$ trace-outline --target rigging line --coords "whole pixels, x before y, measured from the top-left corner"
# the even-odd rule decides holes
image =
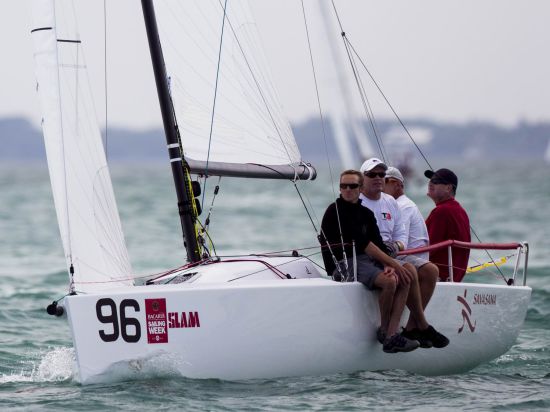
[[[218,178],[218,183],[215,188],[208,214],[205,220],[204,226],[197,218],[198,223],[201,227],[201,235],[205,235],[208,239],[210,243],[214,256],[218,257],[214,243],[209,233],[210,217],[212,213],[215,199],[219,191],[219,186],[221,179],[221,175]],[[212,255],[212,254],[208,248],[204,248],[207,249],[209,254]],[[207,177],[204,177],[206,182]]]
[[[495,261],[490,253],[488,249],[484,249],[491,262],[491,263],[495,264],[495,267],[501,276],[504,280],[505,281],[507,281],[506,277],[505,277],[500,268],[498,265],[496,265]],[[482,243],[476,232],[472,226],[470,224],[470,229],[480,244],[481,243]]]
[[[104,0],[103,4],[104,18],[104,85],[105,107],[105,146],[104,148],[106,160],[108,163],[108,87],[107,64],[107,7],[106,0]]]
[[[294,186],[303,205],[310,220],[316,233],[317,233],[317,228],[307,207],[300,191],[296,184],[296,182],[294,182]]]
[[[346,38],[342,28],[342,30],[343,36],[348,45],[360,62],[365,70],[368,74],[382,96],[397,119],[420,154],[430,169],[434,170],[426,157],[413,138],[405,125],[387,98],[374,78],[357,52],[347,37]],[[342,27],[340,19],[334,4],[334,0],[331,0],[339,23],[341,28]],[[470,229],[479,242],[482,242],[471,225]],[[489,252],[486,248],[485,251],[490,259],[494,264],[494,260]],[[496,268],[505,281],[506,279],[504,275],[497,265]]]
[[[256,77],[248,60],[240,41],[230,20],[229,16],[226,16],[227,20],[229,24],[231,30],[247,66],[252,77],[269,116],[272,123],[275,129],[284,149],[289,160],[292,161],[292,158],[284,142],[279,128],[267,103],[267,101],[261,88],[259,82]]]
[[[332,0],[332,4],[340,27],[343,34],[349,46],[358,59],[380,93],[395,116],[418,151],[428,166],[432,169],[431,165],[420,148],[415,141],[407,128],[389,101],[374,78],[357,52],[347,37],[345,37],[345,33],[343,30],[341,21],[335,5],[334,0]]]
[[[310,210],[314,218],[314,219],[317,223],[319,226],[319,220],[315,212],[315,210],[312,204],[311,200],[306,191],[305,193],[305,197],[309,206],[309,210]],[[303,206],[306,208],[306,213],[307,211],[309,216],[309,212],[307,206]],[[316,228],[314,224],[314,227],[316,234],[318,233]],[[297,181],[302,181],[298,176]],[[296,182],[293,183],[296,185]],[[296,188],[297,190],[299,189],[297,188]]]
[[[356,64],[350,51],[346,35],[338,12],[335,5],[334,0],[331,1],[335,15],[337,19],[345,49],[351,66],[354,77],[364,109],[370,124],[382,158],[385,163],[387,157],[377,130],[376,124],[374,120],[374,114],[371,108],[358,72]]]
[[[419,147],[402,120],[393,107],[370,72],[354,47],[348,39],[351,49],[356,56],[359,60],[361,64],[371,79],[381,95],[406,133],[413,144],[430,169],[434,170],[421,149]]]
[[[216,258],[219,258],[217,253],[215,245],[208,231],[205,230],[204,233],[208,238],[209,241],[212,248],[213,254]],[[212,259],[212,253],[210,253],[210,250],[206,249],[208,251],[210,259],[211,257]]]
[[[301,200],[303,205],[316,233],[317,233],[317,228],[313,220],[309,210],[305,202],[299,189],[296,184],[296,180],[291,180]],[[283,174],[277,170],[270,167],[266,165],[258,164],[253,164],[255,165],[263,167],[276,173],[282,176],[283,176]],[[306,193],[306,197],[311,206],[311,202],[309,198]],[[312,207],[312,211],[314,214],[314,211]],[[299,177],[297,180],[300,181]]]
[[[301,0],[302,9],[306,34],[311,65],[316,94],[318,109],[320,117],[324,144],[325,148],[325,152],[329,169],[329,173],[331,181],[331,186],[333,194],[333,197],[337,197],[334,188],[334,177],[332,167],[328,150],[327,136],[324,117],[319,93],[317,77],[315,68],[310,39],[306,16],[303,0]]]
[[[311,261],[306,254],[306,256],[299,256],[295,258],[279,264],[272,264],[259,259],[252,260],[250,259],[239,259],[220,261],[216,262],[212,262],[212,264],[227,262],[254,262],[263,264],[269,269],[275,273],[279,275],[280,274],[281,279],[288,279],[284,273],[278,268],[285,265],[299,260],[305,258]],[[263,268],[249,273],[229,280],[227,281],[230,282],[244,278],[264,271],[267,269]],[[254,256],[253,254],[248,256]],[[241,257],[240,255],[235,257]],[[317,252],[313,254],[320,253]]]
[[[63,105],[62,101],[61,84],[61,79],[59,67],[59,49],[57,41],[56,43],[56,63],[58,67],[57,72],[57,82],[59,97],[59,106],[58,110],[60,118],[61,133],[61,150],[63,154],[62,158],[63,170],[63,186],[65,197],[66,223],[67,227],[67,247],[68,249],[66,258],[68,258],[70,265],[70,271],[74,270],[73,267],[72,245],[71,238],[71,228],[69,216],[69,207],[67,181],[67,170],[66,157],[63,121],[63,113],[62,109]],[[57,26],[56,28],[53,33],[56,39],[57,39]],[[57,24],[57,20],[54,9],[54,20]],[[75,280],[71,272],[71,283]],[[71,290],[75,285],[70,285]],[[74,3],[73,5],[73,14],[74,12]]]
[[[357,66],[350,51],[345,33],[341,27],[341,34],[348,57],[352,71],[358,89],[362,104],[370,124],[382,158],[385,163],[387,155],[377,129],[373,111],[372,110],[370,103],[366,95],[366,93],[357,69]]]
[[[431,165],[422,151],[397,113],[385,95],[369,70],[348,38],[346,37],[342,27],[341,21],[337,11],[333,0],[332,1],[333,7],[339,24],[342,31],[342,36],[345,42],[353,52],[367,73],[393,113],[420,154],[430,169],[433,170]],[[480,244],[482,242],[471,225],[470,229]],[[485,248],[485,252],[494,264],[494,261],[489,251]],[[504,275],[497,265],[496,268],[505,281],[506,279]],[[345,50],[348,50],[347,46]]]
[[[304,255],[304,257],[314,265],[316,266],[323,271],[326,271],[326,269],[322,266],[310,258],[310,257],[321,253],[322,252],[315,252],[313,253],[308,255]]]
[[[306,204],[305,203],[301,193],[299,189],[296,184],[296,180],[291,180],[300,198],[308,216],[313,226],[316,233],[317,233],[317,229],[314,223],[309,210]],[[282,173],[277,170],[266,165],[250,163],[254,165],[263,167],[276,173],[280,175],[280,176],[284,176]],[[311,202],[308,197],[308,201],[311,205]],[[299,177],[297,180],[300,181]],[[307,198],[307,193],[306,196]]]
[[[219,78],[221,57],[222,51],[224,32],[226,17],[226,12],[227,0],[225,0],[223,10],[222,26],[219,45],[218,58],[215,83],[213,104],[212,108],[211,117],[207,155],[205,169],[205,177],[204,181],[203,194],[201,202],[204,205],[204,201],[206,190],[207,181],[206,176],[208,176],[208,170],[211,147],[213,128],[217,94]]]
[[[166,36],[165,42],[173,51],[177,57],[181,60],[182,64],[186,66],[202,80],[208,83],[209,82],[203,74],[198,72],[179,50],[170,36]],[[173,10],[170,6],[166,5],[171,12],[171,17],[174,17],[179,26],[189,37],[193,37],[188,31],[185,24],[182,23],[178,15],[182,13],[179,11]],[[228,87],[232,89],[237,89],[237,86],[230,77],[224,76],[224,87]],[[185,89],[179,83],[179,79],[175,76],[175,85],[172,87],[179,92],[185,94]],[[235,109],[245,117],[251,122],[255,120],[247,114],[241,107],[232,105]],[[200,32],[200,27],[197,26],[194,21],[190,21],[192,26],[191,30],[195,32]],[[233,70],[229,67],[224,68],[224,73],[233,74]],[[230,119],[221,117],[227,123],[234,124]],[[198,8],[208,24],[209,22],[202,11],[202,8]],[[182,9],[181,3],[176,4]],[[201,108],[204,106],[195,102]],[[192,40],[195,45],[197,45],[196,41]],[[158,29],[162,29],[163,25]],[[210,31],[214,31],[211,27]],[[220,117],[218,114],[218,120]]]
[[[389,161],[389,157],[387,151],[381,138],[372,106],[369,101],[363,81],[359,73],[356,62],[353,56],[350,52],[348,40],[344,32],[343,38],[348,55],[352,63],[352,67],[356,74],[356,82],[359,89],[363,96],[365,101],[364,106],[366,105],[367,109],[367,115],[369,119],[370,124],[374,134],[381,152],[382,158]]]
[[[213,208],[215,200],[219,192],[220,184],[221,180],[221,176],[218,177],[218,182],[214,190],[214,193],[212,199],[207,216],[205,220],[204,226],[204,230],[207,231],[209,227],[210,221],[210,217],[213,211]],[[206,175],[204,178],[206,183]]]
[[[331,182],[331,187],[334,199],[337,196],[334,188],[334,176],[330,159],[328,148],[325,124],[319,92],[318,84],[315,67],[311,44],[305,9],[303,0],[301,0],[302,11],[303,15],[307,41],[315,88],[323,135],[325,149]],[[344,259],[347,262],[344,249],[342,233],[337,203],[335,202],[338,226],[340,234]],[[329,250],[334,261],[341,275],[342,275],[339,265],[337,264],[335,256],[329,245]],[[319,240],[321,235],[327,240],[327,239],[321,226],[319,234]]]
[[[517,256],[517,253],[513,253],[513,254],[501,256],[495,261],[483,262],[475,258],[470,258],[477,264],[475,265],[471,265],[467,268],[467,272],[469,270],[474,270],[479,269],[479,270],[487,268],[490,266],[500,266],[508,262],[509,259],[515,256]]]

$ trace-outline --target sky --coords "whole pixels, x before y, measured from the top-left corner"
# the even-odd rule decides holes
[[[447,122],[488,121],[512,127],[520,121],[550,121],[550,58],[547,42],[550,37],[550,1],[540,0],[404,0],[382,1],[360,0],[336,0],[335,4],[348,37],[402,118],[422,117]],[[107,4],[108,62],[108,125],[139,129],[159,127],[161,123],[139,0],[115,0]],[[252,7],[284,110],[291,122],[299,122],[318,114],[305,34],[300,0],[253,0]],[[37,125],[40,117],[38,100],[36,95],[30,31],[31,25],[29,0],[0,0],[0,46],[3,58],[0,67],[0,117],[23,116]],[[103,1],[82,0],[77,2],[85,17],[80,19],[82,34],[93,33],[95,39],[87,44],[86,57],[92,80],[100,124],[104,124],[104,79]],[[312,42],[324,43],[326,39],[317,32],[312,32]],[[306,10],[310,10],[314,1],[304,0]]]

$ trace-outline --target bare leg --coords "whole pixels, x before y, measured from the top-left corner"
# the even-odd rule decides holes
[[[387,275],[380,273],[375,280],[375,286],[381,290],[379,296],[379,303],[381,315],[381,329],[385,332],[387,336],[391,336],[397,333],[401,316],[404,309],[409,291],[409,289],[407,285],[397,283],[397,277],[394,275]]]
[[[409,286],[403,284],[399,284],[397,288],[396,292],[394,296],[393,305],[391,312],[390,323],[389,321],[387,332],[387,336],[390,337],[398,332],[400,320],[409,294]]]
[[[418,273],[418,280],[420,292],[422,309],[425,309],[430,300],[436,285],[438,278],[438,271],[437,266],[432,263],[428,263],[419,268]],[[419,329],[423,329],[415,320],[411,313],[406,327],[407,331],[415,328]]]
[[[404,265],[402,265],[415,275],[410,285],[407,301],[407,306],[410,311],[410,315],[408,323],[406,328],[409,329],[414,325],[418,328],[422,330],[426,329],[429,325],[426,320],[424,316],[419,284],[418,275],[413,265],[408,263]]]
[[[381,327],[382,331],[387,332],[390,320],[394,297],[397,285],[396,278],[393,276],[387,276],[382,272],[380,272],[375,279],[374,285],[379,289],[380,289],[379,298],[378,297],[381,319]]]
[[[439,277],[439,273],[438,269],[436,265],[430,262],[424,265],[418,269],[418,277],[421,297],[422,305],[423,309],[425,309],[433,294],[437,281]]]

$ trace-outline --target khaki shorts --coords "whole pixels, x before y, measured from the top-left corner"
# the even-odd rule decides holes
[[[365,254],[361,254],[356,257],[357,263],[357,280],[365,285],[368,289],[373,290],[375,289],[374,281],[379,273],[383,272],[384,268],[382,264]],[[344,281],[354,282],[354,277],[353,258],[347,258],[347,264],[349,273],[346,279],[346,276],[344,260],[342,260],[338,263],[345,278]],[[333,276],[338,276],[339,274],[338,269],[334,269]]]
[[[402,255],[396,257],[397,260],[403,263],[409,263],[413,265],[417,270],[426,264],[429,263],[429,260],[424,259],[414,255]]]

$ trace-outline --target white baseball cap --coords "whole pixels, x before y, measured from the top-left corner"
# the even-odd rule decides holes
[[[389,167],[386,171],[386,178],[393,178],[400,181],[400,182],[404,183],[404,179],[402,173],[395,167]]]
[[[376,167],[379,166],[386,170],[388,169],[388,166],[379,159],[377,158],[370,158],[363,163],[360,169],[360,172],[363,173],[370,171]]]

